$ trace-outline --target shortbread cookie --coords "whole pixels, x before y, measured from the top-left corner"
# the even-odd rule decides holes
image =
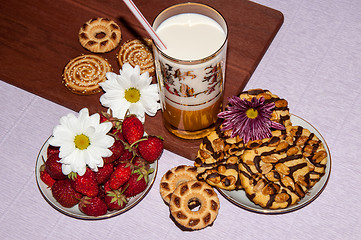
[[[254,96],[258,99],[262,97],[264,97],[266,105],[268,103],[274,102],[275,106],[273,110],[272,109],[272,114],[270,120],[275,122],[280,123],[285,126],[292,125],[291,121],[290,120],[290,115],[287,100],[283,99],[267,90],[259,89],[253,89],[246,91],[242,92],[239,96],[242,100],[244,98],[250,101]]]
[[[117,55],[117,59],[120,66],[122,67],[124,63],[128,63],[135,68],[137,64],[140,68],[141,73],[148,72],[150,76],[153,76],[155,72],[153,55],[152,48],[152,41],[147,38],[139,39],[129,40],[122,45]]]
[[[99,85],[99,83],[106,80],[106,73],[112,71],[112,67],[111,66],[106,59],[96,55],[82,55],[75,58],[70,61],[69,62],[64,69],[63,74],[63,83],[68,89],[74,93],[81,95],[88,95],[98,93],[102,91]]]
[[[287,134],[286,142],[291,143],[288,151],[294,151],[298,150],[297,154],[302,154],[305,159],[307,160],[308,166],[310,169],[309,182],[311,187],[315,185],[325,173],[325,170],[327,162],[327,153],[325,148],[321,140],[313,133],[312,133],[307,129],[300,126],[287,126],[286,130]]]
[[[306,194],[309,184],[305,182],[310,171],[306,161],[301,154],[296,154],[292,152],[292,156],[287,154],[288,143],[285,141],[286,137],[285,131],[272,131],[273,138],[263,139],[260,146],[253,149],[248,149],[242,154],[239,166],[241,183],[249,199],[262,207],[272,209],[285,208],[296,203]]]
[[[182,183],[176,188],[171,197],[170,206],[170,211],[171,215],[176,222],[182,227],[188,230],[198,230],[206,227],[212,224],[218,215],[218,211],[220,206],[218,197],[216,193],[211,186],[204,182],[195,180]],[[198,206],[200,208],[196,210]]]
[[[163,176],[160,183],[160,193],[163,200],[168,204],[169,204],[170,200],[172,194],[179,184],[183,183],[188,181],[197,180],[197,171],[196,167],[183,165],[182,165],[175,167],[170,170],[167,171]]]
[[[119,26],[112,20],[105,18],[92,18],[81,27],[79,33],[79,40],[82,46],[88,50],[95,53],[103,53],[111,51],[119,45],[121,38],[121,32]]]
[[[249,199],[264,208],[274,209],[285,208],[295,204],[304,197],[324,173],[324,168],[326,165],[327,160],[324,149],[321,142],[308,130],[301,127],[295,127],[289,126],[284,130],[279,130],[271,132],[273,136],[262,140],[258,147],[245,150],[241,157],[239,166],[241,183]],[[316,167],[316,161],[321,163]],[[314,149],[311,152],[310,148]]]
[[[240,188],[238,169],[238,161],[239,157],[243,152],[245,147],[242,140],[237,137],[231,138],[229,135],[231,131],[224,132],[217,128],[208,135],[209,136],[204,137],[197,154],[194,164],[197,168],[198,175],[198,179],[202,179],[212,186],[213,186],[227,190],[232,190]]]

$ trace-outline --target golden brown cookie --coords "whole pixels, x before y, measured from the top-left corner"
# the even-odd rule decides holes
[[[285,208],[295,204],[304,197],[324,173],[324,169],[328,160],[321,142],[308,130],[298,126],[289,126],[284,130],[272,131],[272,137],[263,139],[257,147],[245,150],[241,157],[239,166],[241,183],[249,199],[264,208],[274,209]],[[316,168],[316,161],[320,163]]]
[[[218,215],[218,211],[220,206],[218,197],[216,193],[211,186],[204,182],[195,180],[182,183],[176,188],[171,197],[170,206],[170,211],[171,215],[176,222],[182,227],[188,230],[198,230],[206,227],[212,224]]]
[[[315,185],[325,173],[325,170],[327,162],[327,153],[325,148],[321,140],[313,133],[312,133],[307,129],[300,126],[287,126],[286,130],[287,132],[287,136],[286,141],[293,144],[288,148],[294,149],[295,152],[298,148],[298,153],[303,155],[307,162],[310,169],[309,182],[311,187]]]
[[[98,93],[102,91],[99,85],[99,83],[106,80],[106,73],[112,71],[112,67],[111,66],[106,59],[96,55],[82,55],[70,60],[64,69],[63,74],[63,78],[62,82],[68,89],[74,93],[81,95],[88,95]]]
[[[144,39],[139,39],[129,40],[122,45],[117,55],[117,59],[120,66],[122,67],[124,63],[129,63],[132,67],[139,66],[141,74],[147,71],[151,77],[155,72],[153,55],[152,48],[152,41],[147,38]]]
[[[291,121],[290,120],[290,115],[287,100],[283,99],[267,90],[261,89],[253,89],[246,91],[242,92],[239,96],[242,100],[244,98],[250,101],[254,96],[258,99],[262,97],[264,97],[265,101],[265,104],[273,102],[275,105],[274,109],[272,110],[272,114],[270,120],[279,123],[283,124],[285,126],[292,125]]]
[[[80,28],[79,33],[79,40],[82,46],[88,50],[95,53],[103,53],[111,51],[119,45],[121,38],[121,32],[119,26],[112,20],[106,18],[102,18],[93,18],[88,21]]]
[[[299,176],[305,176],[310,173],[306,162],[302,155],[294,153],[288,157],[287,152],[288,145],[285,140],[286,136],[285,131],[272,132],[273,138],[263,139],[261,145],[255,148],[246,150],[241,157],[241,161],[239,166],[241,182],[246,194],[250,200],[264,208],[274,209],[285,208],[296,203],[304,196],[307,191],[307,186],[303,186],[298,180]]]
[[[160,193],[163,200],[168,204],[169,204],[170,200],[172,194],[179,184],[183,183],[188,181],[197,180],[197,170],[196,168],[192,166],[181,165],[176,167],[175,167],[170,170],[167,171],[163,176],[160,183]]]
[[[208,135],[209,136],[204,137],[197,154],[194,164],[197,169],[198,174],[197,178],[202,179],[212,186],[227,190],[239,189],[240,185],[238,173],[238,161],[239,157],[243,152],[245,147],[242,140],[237,137],[232,138],[226,135],[231,132],[224,132],[217,128]]]

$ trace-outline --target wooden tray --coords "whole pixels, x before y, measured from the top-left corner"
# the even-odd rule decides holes
[[[122,42],[141,36],[147,38],[147,34],[121,0],[110,0],[106,1],[96,0],[83,1],[79,0],[64,0],[54,1],[38,0],[30,1],[3,1],[0,12],[0,51],[1,55],[0,64],[0,79],[28,91],[76,111],[87,106],[92,113],[106,110],[101,106],[99,99],[102,93],[89,96],[79,96],[72,93],[61,84],[63,67],[73,58],[89,52],[80,46],[78,39],[78,32],[83,23],[94,17],[105,17],[115,20],[119,25],[122,31]],[[199,2],[207,4],[219,10],[226,19],[229,29],[229,37],[225,92],[225,103],[228,96],[238,94],[244,87],[268,48],[283,22],[283,16],[281,12],[246,0],[236,0],[227,2],[214,0],[200,0]],[[148,133],[163,136],[165,140],[165,148],[194,161],[200,141],[188,141],[180,139],[172,135],[163,127],[162,123],[161,111],[154,117],[146,117],[145,128]],[[185,2],[180,0],[133,0],[150,23],[160,11],[169,6],[176,3]],[[116,55],[120,47],[109,53],[100,55],[108,59],[112,65],[114,72],[119,73],[119,67],[116,61]]]

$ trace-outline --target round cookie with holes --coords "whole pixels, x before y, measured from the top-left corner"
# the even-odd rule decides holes
[[[220,205],[218,197],[216,193],[211,186],[204,182],[195,180],[182,183],[176,188],[171,197],[170,206],[170,212],[173,219],[179,226],[185,230],[197,230],[202,229],[212,224],[217,217]]]
[[[192,166],[181,165],[173,168],[167,171],[163,176],[160,183],[160,192],[161,196],[165,203],[169,204],[171,196],[174,191],[177,187],[179,185],[183,183],[188,181],[197,180],[197,168]]]
[[[88,21],[80,28],[79,33],[79,41],[82,46],[88,50],[95,53],[103,53],[111,51],[119,45],[121,38],[121,32],[119,26],[112,20],[106,18],[102,18],[98,17],[99,18],[93,18]]]

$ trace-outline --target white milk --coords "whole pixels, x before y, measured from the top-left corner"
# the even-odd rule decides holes
[[[193,13],[185,13],[173,16],[167,19],[157,27],[156,32],[167,48],[164,53],[174,58],[182,60],[198,60],[209,56],[218,51],[225,41],[226,35],[221,26],[214,20],[204,15]]]
[[[162,106],[166,102],[176,108],[188,111],[197,111],[212,105],[222,96],[224,85],[227,42],[225,30],[214,20],[207,16],[195,13],[182,13],[166,19],[155,29],[157,34],[167,47],[164,53],[173,58],[185,61],[203,59],[212,55],[213,57],[203,61],[197,61],[186,63],[172,60],[161,54],[155,49],[155,62],[157,69],[158,82],[162,93],[161,98]],[[190,89],[190,95],[179,94],[185,86]],[[213,55],[219,50],[218,55]]]

